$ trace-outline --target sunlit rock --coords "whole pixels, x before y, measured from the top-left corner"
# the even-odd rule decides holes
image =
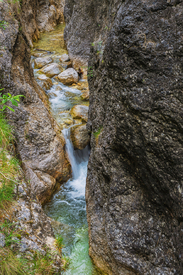
[[[70,112],[71,116],[75,119],[80,119],[80,117],[83,121],[87,122],[88,118],[88,111],[89,107],[84,105],[75,105],[71,110]]]
[[[47,65],[43,67],[40,71],[42,73],[46,74],[47,77],[52,77],[56,75],[59,75],[63,70],[63,69],[60,65],[56,63],[52,63],[52,64]]]
[[[45,66],[46,65],[47,65],[53,62],[53,59],[50,57],[38,57],[40,58],[36,58],[34,61],[35,69],[39,69]]]
[[[89,143],[90,141],[90,137],[87,129],[86,128],[86,124],[81,124],[83,125],[76,125],[71,128],[71,138],[73,145],[75,149],[79,149],[81,150],[85,148]]]
[[[67,69],[63,72],[58,75],[57,78],[57,79],[65,85],[70,85],[74,83],[77,83],[78,81],[78,73],[72,68],[68,68],[70,69]]]

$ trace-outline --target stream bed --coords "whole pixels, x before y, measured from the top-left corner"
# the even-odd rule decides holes
[[[70,266],[62,273],[68,275],[95,275],[100,274],[96,269],[91,260],[88,254],[89,246],[87,221],[86,216],[85,188],[86,182],[88,158],[89,158],[89,148],[88,146],[81,150],[74,150],[70,137],[70,130],[73,125],[69,111],[75,105],[81,104],[84,105],[89,105],[88,101],[84,101],[81,97],[82,89],[87,90],[88,88],[86,79],[80,81],[79,86],[66,86],[59,82],[53,77],[52,79],[53,86],[44,92],[49,96],[49,99],[52,113],[62,130],[66,143],[66,148],[70,161],[72,169],[72,178],[67,181],[53,197],[51,201],[44,206],[44,210],[47,215],[55,221],[54,230],[56,234],[62,235],[64,242],[63,255],[70,258]],[[67,53],[64,43],[63,35],[64,27],[63,24],[56,27],[54,31],[41,34],[40,40],[34,44],[34,48],[32,52],[32,66],[34,67],[34,59],[38,57],[47,56],[51,56],[55,63],[59,63],[59,59],[61,55]],[[39,85],[38,78],[40,74],[39,69],[34,69],[35,78],[36,78]]]

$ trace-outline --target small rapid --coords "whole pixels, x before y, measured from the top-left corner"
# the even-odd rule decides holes
[[[88,232],[86,214],[85,191],[86,180],[87,172],[87,167],[89,155],[89,149],[88,145],[84,150],[74,150],[72,143],[70,139],[70,128],[62,130],[64,135],[66,143],[66,150],[71,164],[72,170],[72,178],[68,182],[63,185],[58,193],[54,195],[52,199],[44,208],[45,213],[50,217],[60,223],[59,231],[58,233],[62,235],[64,239],[64,247],[62,251],[65,256],[69,256],[71,260],[69,267],[63,274],[70,275],[78,275],[76,274],[91,275],[98,274],[94,267],[88,254],[89,245],[88,242]]]
[[[49,89],[45,89],[45,92],[48,96],[52,114],[56,120],[64,136],[66,145],[66,151],[72,167],[72,178],[60,187],[60,189],[44,207],[44,211],[52,220],[52,224],[55,234],[63,236],[64,246],[62,250],[63,257],[69,257],[70,261],[69,267],[61,273],[67,275],[92,275],[99,274],[88,255],[89,249],[88,228],[86,214],[85,189],[87,173],[87,167],[90,150],[88,146],[81,150],[74,150],[74,148],[70,137],[71,129],[77,125],[82,125],[83,122],[72,118],[70,112],[73,106],[82,104],[83,105],[88,106],[89,102],[85,101],[81,98],[82,90],[88,90],[88,84],[86,79],[80,80],[78,86],[66,86],[60,82],[54,77],[51,78],[52,85]],[[32,52],[32,65],[35,77],[39,85],[41,86],[40,71],[34,67],[34,61],[36,57],[45,56],[51,56],[54,62],[60,64],[60,55],[68,52],[65,50],[63,35],[64,25],[58,25],[53,32],[41,34],[40,40],[34,44],[34,49]]]

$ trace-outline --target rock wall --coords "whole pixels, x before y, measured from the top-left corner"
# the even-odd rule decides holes
[[[182,67],[183,49],[182,35],[183,1],[150,0],[126,1],[91,0],[87,1],[83,0],[78,1],[66,0],[65,14],[66,18],[66,40],[70,56],[87,60],[90,53],[88,75],[90,91],[90,102],[88,128],[91,132],[91,153],[88,168],[86,194],[90,244],[90,255],[97,266],[108,274],[183,274],[183,257],[182,234],[183,226],[183,188],[182,184],[183,166],[183,137],[182,133],[183,125],[182,121],[183,113],[183,71]]]
[[[50,114],[49,109],[48,101],[42,89],[37,84],[34,78],[32,69],[30,63],[30,47],[32,38],[38,37],[40,28],[38,22],[40,22],[40,17],[38,15],[43,4],[48,5],[49,1],[24,1],[18,2],[14,4],[7,1],[0,2],[0,22],[4,22],[4,28],[0,26],[0,85],[4,88],[3,92],[8,92],[14,95],[20,94],[25,96],[18,107],[15,107],[15,113],[8,112],[7,116],[10,122],[14,127],[17,144],[17,151],[21,160],[28,181],[30,181],[32,193],[33,191],[42,203],[46,202],[59,185],[70,177],[71,172],[70,165],[64,152],[65,141],[58,127]],[[48,19],[50,18],[48,13]]]

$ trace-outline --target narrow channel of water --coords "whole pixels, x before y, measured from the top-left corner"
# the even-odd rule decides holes
[[[87,147],[81,151],[79,150],[75,151],[70,140],[70,129],[64,129],[63,131],[66,142],[66,149],[71,163],[72,169],[72,178],[68,182],[63,185],[58,193],[54,195],[53,199],[46,205],[44,209],[47,215],[53,219],[61,223],[60,229],[60,233],[64,239],[64,243],[63,254],[69,256],[71,260],[71,263],[68,269],[63,273],[69,275],[74,275],[78,274],[89,275],[98,274],[93,266],[90,258],[88,254],[89,245],[88,244],[88,232],[86,214],[85,191],[86,178],[87,172],[87,168],[89,153],[89,148]]]
[[[66,142],[66,148],[72,168],[72,177],[68,182],[61,186],[60,190],[55,194],[50,202],[45,205],[44,209],[45,213],[55,221],[54,229],[56,234],[62,235],[64,242],[63,254],[69,257],[71,261],[68,269],[62,274],[69,275],[95,275],[100,274],[95,268],[88,254],[89,246],[87,221],[86,216],[85,187],[86,183],[87,167],[89,155],[89,148],[87,147],[82,150],[74,150],[70,137],[70,128],[73,124],[68,124],[71,119],[69,111],[76,104],[88,105],[88,102],[84,102],[81,98],[81,91],[72,86],[68,87],[52,78],[53,85],[50,90],[45,91],[48,95],[53,115],[62,129],[63,134]],[[63,37],[64,25],[60,25],[52,32],[41,34],[41,39],[36,43],[34,45],[32,60],[34,65],[34,59],[39,56],[40,51],[36,52],[35,48],[52,52],[50,53],[45,52],[44,56],[50,55],[53,58],[54,62],[59,63],[60,54],[66,53]],[[34,70],[35,77],[39,83],[37,78],[40,74],[39,70]],[[85,85],[82,81],[79,83],[85,87]]]

